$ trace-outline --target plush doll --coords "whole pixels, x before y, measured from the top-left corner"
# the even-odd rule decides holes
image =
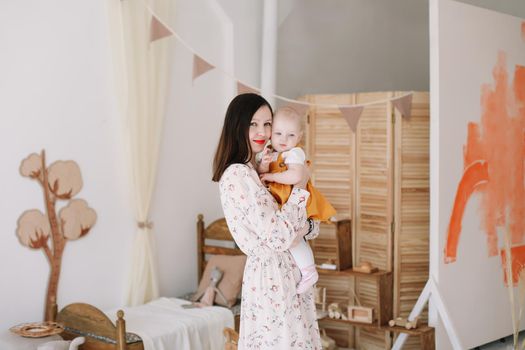
[[[61,340],[57,341],[52,341],[42,344],[38,346],[37,350],[78,350],[79,345],[84,344],[86,338],[82,337],[78,337],[70,341],[65,341]]]
[[[202,306],[212,306],[215,298],[215,293],[217,293],[221,299],[222,298],[225,303],[229,303],[228,302],[224,295],[217,287],[217,286],[223,275],[222,271],[215,266],[212,269],[210,275],[210,279],[208,287],[202,292],[197,294],[193,297],[193,301],[199,301]]]

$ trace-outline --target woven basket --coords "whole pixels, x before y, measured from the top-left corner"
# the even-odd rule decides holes
[[[25,323],[14,326],[10,328],[10,331],[21,336],[26,337],[35,338],[44,337],[61,333],[65,329],[61,324],[54,322],[49,322],[41,322]]]

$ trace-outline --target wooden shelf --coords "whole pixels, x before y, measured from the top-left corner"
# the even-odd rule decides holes
[[[395,333],[404,333],[410,335],[420,336],[421,334],[430,332],[434,332],[434,328],[427,325],[421,325],[414,329],[407,329],[404,327],[396,326],[392,327],[388,326],[389,327],[382,327],[386,330]]]
[[[317,268],[318,273],[322,275],[344,276],[349,277],[353,277],[373,279],[379,279],[385,276],[391,275],[392,273],[387,271],[381,270],[371,273],[366,273],[355,271],[351,268],[343,270],[332,270]]]
[[[363,328],[367,328],[375,330],[380,330],[386,327],[382,326],[381,326],[376,323],[378,322],[371,323],[371,324],[346,320],[338,319],[334,319],[327,317],[317,320],[320,322],[329,322],[342,323],[346,324],[350,326],[355,326]]]
[[[351,278],[367,279],[374,283],[377,289],[377,294],[375,297],[374,304],[365,306],[374,307],[374,316],[375,320],[371,327],[377,328],[383,325],[387,325],[389,320],[393,319],[392,304],[392,294],[393,290],[392,286],[393,280],[393,276],[391,272],[381,270],[371,273],[366,273],[355,271],[352,268],[339,271],[335,270],[318,269],[317,270],[321,276],[331,276],[343,278]],[[358,322],[354,322],[359,325],[363,323]],[[347,323],[352,321],[343,321]]]
[[[394,333],[405,333],[411,335],[419,336],[423,333],[434,332],[434,328],[427,325],[421,325],[414,329],[407,329],[404,327],[396,326],[392,327],[387,325],[385,326],[380,326],[375,323],[370,324],[366,323],[339,319],[334,319],[327,317],[317,320],[323,322],[331,322],[344,323],[349,325],[363,328],[367,328],[375,330],[382,330]]]

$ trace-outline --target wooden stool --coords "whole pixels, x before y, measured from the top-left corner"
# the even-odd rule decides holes
[[[237,350],[238,348],[237,344],[239,339],[239,334],[234,330],[230,328],[226,327],[223,331],[224,336],[226,337],[225,350]]]

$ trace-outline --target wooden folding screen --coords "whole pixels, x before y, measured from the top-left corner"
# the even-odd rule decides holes
[[[411,119],[403,118],[390,101],[365,107],[355,134],[349,128],[336,105],[343,104],[363,104],[402,95],[404,92],[375,92],[339,95],[307,95],[301,99],[315,104],[309,108],[306,137],[306,149],[312,164],[314,183],[336,208],[340,217],[352,219],[353,262],[369,261],[380,269],[394,272],[393,306],[394,316],[407,316],[414,304],[428,277],[429,177],[429,97],[427,92],[414,93]],[[361,303],[376,307],[377,291],[374,284],[367,280],[340,278],[336,276],[322,276],[320,284],[328,286],[328,302],[352,302],[352,294],[347,289],[355,289]],[[385,349],[392,343],[389,334],[385,331],[356,327],[355,335],[350,326],[347,334],[340,323],[333,325],[327,325],[328,334],[336,337],[340,345],[371,349]],[[408,341],[406,348],[418,348],[417,339]],[[328,248],[331,238],[322,234],[318,239],[325,240]]]
[[[305,139],[307,153],[312,163],[312,179],[318,189],[326,196],[342,218],[351,218],[354,205],[352,193],[354,193],[355,179],[354,175],[355,163],[355,136],[350,130],[338,109],[331,105],[355,103],[353,95],[308,95],[303,100],[313,103],[321,104],[311,107],[309,111]],[[348,304],[353,297],[352,291],[355,287],[353,279],[349,278],[340,278],[334,275],[321,275],[319,284],[327,288],[327,301]],[[328,321],[324,321],[321,326],[327,330],[327,334],[336,340],[340,346],[349,347],[354,347],[354,329],[346,325]],[[325,223],[321,228],[321,232],[315,243],[316,261],[329,259],[331,252],[336,252],[334,231],[327,228]],[[355,247],[355,240],[351,246]]]

